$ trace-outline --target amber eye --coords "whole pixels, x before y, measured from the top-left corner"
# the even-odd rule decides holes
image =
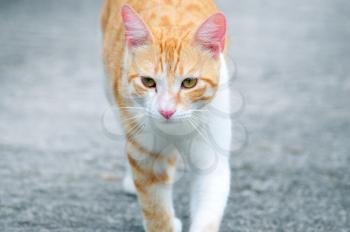
[[[149,77],[141,77],[141,78],[143,85],[147,87],[148,88],[154,88],[156,87],[156,83],[154,79]]]
[[[193,88],[197,85],[198,79],[196,78],[189,78],[185,79],[182,83],[182,88],[189,89]]]

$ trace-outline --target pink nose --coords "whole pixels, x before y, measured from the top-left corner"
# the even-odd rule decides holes
[[[160,110],[160,114],[166,119],[167,119],[167,120],[171,118],[171,116],[177,111],[175,110]]]

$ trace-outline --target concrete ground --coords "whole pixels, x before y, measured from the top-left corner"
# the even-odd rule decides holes
[[[242,152],[236,152],[232,157],[232,189],[222,228],[223,232],[289,231],[294,232],[350,232],[350,14],[350,2],[346,0],[301,0],[287,1],[265,0],[220,0],[219,4],[228,16],[231,35],[231,53],[238,66],[238,73],[234,88],[244,94],[247,107],[239,119],[248,130],[249,141]],[[105,135],[101,127],[101,117],[107,108],[102,86],[103,75],[100,58],[100,39],[98,18],[101,2],[96,0],[53,1],[43,0],[0,0],[0,231],[62,231],[66,232],[111,231],[143,231],[136,198],[123,194],[119,185],[123,170],[120,145]],[[176,208],[185,225],[185,232],[189,222],[188,196],[184,190],[187,182],[186,177],[177,183]]]

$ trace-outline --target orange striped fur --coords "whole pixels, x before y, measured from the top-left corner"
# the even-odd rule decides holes
[[[198,77],[198,85],[191,89],[183,89],[179,91],[168,92],[175,101],[176,108],[186,110],[190,108],[192,104],[200,102],[206,103],[212,100],[217,90],[220,74],[220,59],[211,52],[212,46],[208,45],[207,49],[194,41],[196,33],[202,24],[212,15],[219,11],[212,0],[106,0],[103,7],[101,23],[103,35],[103,55],[105,70],[116,102],[120,109],[121,117],[130,149],[128,155],[129,163],[133,171],[134,181],[144,218],[146,230],[150,232],[175,232],[173,210],[164,206],[154,193],[154,188],[166,189],[173,178],[177,160],[175,155],[165,154],[161,151],[153,151],[144,146],[141,140],[134,136],[136,130],[140,130],[140,124],[136,119],[130,120],[134,115],[126,108],[134,106],[128,97],[128,88],[134,88],[134,94],[141,98],[147,95],[150,90],[142,84],[140,77],[145,76],[159,76],[166,72],[166,81],[171,86],[177,85],[180,77]],[[122,7],[126,5],[140,17],[151,34],[142,46],[136,46],[137,41],[126,41],[126,27],[121,13]],[[129,47],[130,53],[127,59],[129,65],[126,68],[124,59]],[[121,81],[124,71],[127,79],[127,86]],[[209,226],[207,231],[217,231],[217,226]],[[153,170],[155,164],[164,167],[157,171]],[[219,49],[224,50],[223,45]]]

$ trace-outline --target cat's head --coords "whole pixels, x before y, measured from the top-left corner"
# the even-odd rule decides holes
[[[211,16],[196,28],[192,31],[181,30],[176,32],[169,30],[164,30],[156,28],[149,28],[137,13],[130,6],[122,6],[122,15],[125,31],[125,36],[128,49],[128,71],[127,75],[128,81],[128,89],[132,97],[140,106],[144,108],[151,117],[163,122],[176,122],[185,120],[192,117],[195,112],[199,112],[202,107],[211,102],[218,88],[220,76],[220,55],[224,50],[226,34],[226,17],[221,13],[217,13]]]

